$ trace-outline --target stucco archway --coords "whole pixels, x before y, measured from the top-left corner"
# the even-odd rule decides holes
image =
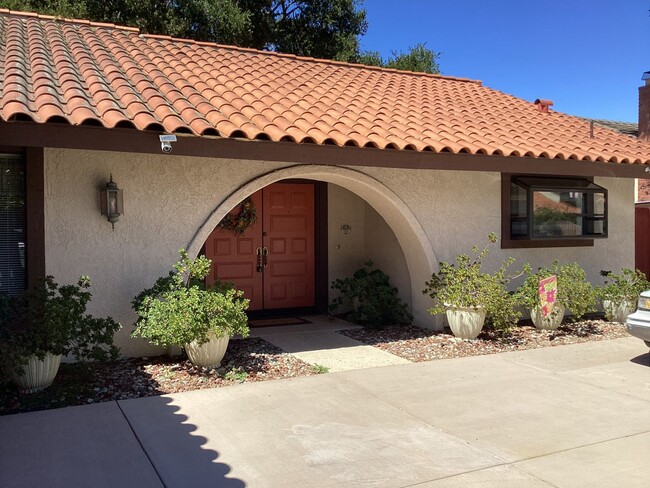
[[[197,255],[211,232],[230,210],[248,196],[265,187],[280,180],[299,178],[321,181],[336,184],[352,192],[363,199],[379,213],[393,231],[404,253],[410,278],[412,294],[412,312],[414,316],[414,323],[419,326],[435,327],[436,323],[426,310],[430,307],[430,299],[421,293],[425,283],[437,268],[437,261],[429,240],[419,222],[411,211],[397,195],[379,181],[359,171],[335,166],[307,165],[298,165],[272,171],[250,181],[224,199],[215,209],[199,229],[188,246],[188,254],[193,257]]]

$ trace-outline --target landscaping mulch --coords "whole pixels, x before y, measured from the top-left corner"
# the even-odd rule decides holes
[[[317,374],[319,370],[259,338],[249,338],[241,340],[231,340],[221,367],[215,370],[205,371],[193,366],[185,356],[174,358],[163,356],[147,358],[131,358],[108,363],[80,364],[62,364],[53,385],[43,391],[29,394],[20,392],[12,383],[0,384],[0,415],[62,407],[166,394],[208,388],[228,386],[240,383],[254,382]]]
[[[339,333],[413,362],[418,362],[498,353],[516,350],[523,350],[592,341],[629,337],[624,324],[609,322],[602,320],[586,320],[574,323],[564,323],[555,331],[538,330],[533,325],[519,325],[508,334],[494,330],[484,329],[476,340],[466,340],[455,338],[447,328],[443,333],[411,326],[390,326],[379,330],[370,328],[343,330]]]

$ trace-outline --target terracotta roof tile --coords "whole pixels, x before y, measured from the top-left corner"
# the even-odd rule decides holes
[[[139,35],[137,29],[85,21],[61,19],[0,9],[0,118],[6,121],[30,119],[39,123],[65,121],[73,125],[96,125],[254,139],[420,151],[535,157],[650,164],[650,144],[616,132],[608,121],[596,121],[593,140],[590,136],[590,121],[551,110],[544,114],[532,103],[483,86],[480,81],[370,67],[172,38],[168,36]]]

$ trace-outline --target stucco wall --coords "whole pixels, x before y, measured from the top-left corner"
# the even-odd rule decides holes
[[[365,264],[369,259],[373,261],[375,269],[382,269],[391,279],[391,283],[398,288],[402,300],[410,307],[412,302],[410,277],[404,254],[394,233],[382,217],[365,201],[350,191],[337,185],[328,184],[328,234],[329,262],[328,269],[330,281],[340,277],[347,277]],[[330,302],[338,293],[330,288],[329,295]],[[350,226],[350,232],[346,234],[340,229],[344,225]]]
[[[329,261],[328,265],[329,283],[338,278],[347,277],[362,265],[367,258],[364,253],[365,241],[365,213],[366,203],[360,198],[351,192],[337,185],[328,184],[328,255]],[[341,225],[348,225],[352,228],[350,234],[342,234]],[[339,293],[329,288],[329,300],[331,301]]]
[[[129,339],[130,326],[134,318],[129,306],[133,296],[166,272],[175,260],[179,248],[188,247],[196,252],[204,236],[223,210],[220,206],[223,201],[240,200],[243,193],[283,177],[311,177],[343,186],[366,199],[392,230],[392,249],[398,241],[408,268],[408,274],[396,274],[396,280],[410,275],[411,296],[418,322],[426,326],[426,306],[420,292],[425,277],[434,268],[436,260],[452,260],[456,254],[483,240],[488,232],[500,230],[500,176],[496,173],[408,170],[375,168],[299,167],[277,163],[154,155],[48,149],[45,154],[46,268],[61,282],[73,282],[81,273],[92,276],[94,299],[91,312],[101,315],[110,314],[127,326],[115,340],[125,354],[146,354],[154,351],[143,342]],[[598,270],[633,266],[633,214],[634,180],[597,178],[596,182],[609,190],[610,238],[596,241],[593,248],[518,250],[494,250],[487,265],[493,266],[510,255],[537,265],[549,262],[555,257],[564,260],[576,260],[586,267],[592,279],[599,280]],[[330,184],[330,271],[334,276],[353,259],[331,247],[340,244],[343,250],[360,246],[364,255],[377,237],[367,230],[378,218],[365,210],[359,199]],[[124,191],[125,213],[112,232],[109,223],[100,215],[98,189],[111,174]],[[341,222],[353,226],[353,232],[346,236],[340,233]],[[355,207],[335,203],[337,195]],[[364,229],[362,239],[355,229]]]
[[[410,276],[404,254],[395,235],[382,217],[370,206],[366,204],[365,211],[365,241],[364,245],[365,259],[370,259],[374,262],[375,268],[384,271],[390,278],[392,285],[398,288],[400,297],[410,308],[412,304]]]

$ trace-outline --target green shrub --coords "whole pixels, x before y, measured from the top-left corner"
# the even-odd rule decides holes
[[[246,337],[249,332],[247,316],[245,312],[250,301],[242,298],[243,292],[234,289],[228,284],[219,283],[216,288],[205,288],[204,279],[210,271],[211,261],[204,256],[199,256],[194,260],[190,260],[185,250],[181,249],[179,261],[173,266],[174,270],[166,277],[159,278],[152,287],[143,291],[132,300],[132,305],[139,317],[132,336],[148,338],[153,344],[168,347],[174,345],[183,345],[193,341],[204,343],[209,339],[209,333],[214,332],[217,337],[240,335]]]
[[[617,274],[613,272],[603,270],[600,274],[606,278],[604,286],[597,287],[596,292],[598,297],[603,300],[608,300],[617,303],[625,301],[637,301],[641,292],[650,289],[650,283],[643,272],[638,269],[634,270],[626,268],[622,268],[621,273]]]
[[[352,277],[338,279],[331,283],[331,288],[340,292],[340,296],[334,299],[329,308],[331,314],[335,313],[340,306],[347,304],[352,307],[352,311],[347,318],[355,322],[375,328],[380,328],[390,325],[410,325],[413,319],[406,304],[398,297],[398,288],[391,286],[389,276],[379,269],[370,270],[374,263],[368,260],[364,267],[356,271]]]
[[[497,242],[497,235],[492,233],[488,235],[488,242],[483,250],[479,250],[475,245],[472,249],[472,256],[465,254],[458,255],[454,264],[443,262],[439,263],[440,269],[438,273],[434,273],[422,293],[428,294],[434,301],[434,306],[428,310],[432,315],[444,313],[449,307],[485,308],[487,322],[498,329],[507,330],[516,324],[521,314],[515,309],[516,305],[513,295],[507,291],[506,286],[513,277],[506,275],[507,270],[514,261],[512,257],[502,263],[501,267],[493,274],[482,272],[482,261],[489,254],[490,246]]]
[[[311,366],[312,373],[317,374],[325,374],[329,372],[329,367],[316,363]]]
[[[557,289],[556,302],[564,306],[571,311],[574,321],[582,318],[585,314],[596,310],[596,294],[591,284],[587,281],[585,272],[577,262],[560,265],[558,260],[554,260],[551,267],[539,267],[534,273],[529,263],[524,266],[525,281],[516,293],[516,299],[519,304],[530,310],[541,305],[539,294],[539,281],[553,275],[557,276]]]
[[[81,277],[76,285],[58,285],[53,276],[48,276],[37,286],[29,289],[17,296],[0,295],[0,370],[19,373],[27,363],[30,356],[35,355],[42,360],[47,352],[57,355],[71,355],[78,361],[101,361],[117,359],[119,351],[113,344],[113,335],[121,326],[111,318],[98,318],[85,313],[92,296],[89,291],[90,279],[86,276]]]

